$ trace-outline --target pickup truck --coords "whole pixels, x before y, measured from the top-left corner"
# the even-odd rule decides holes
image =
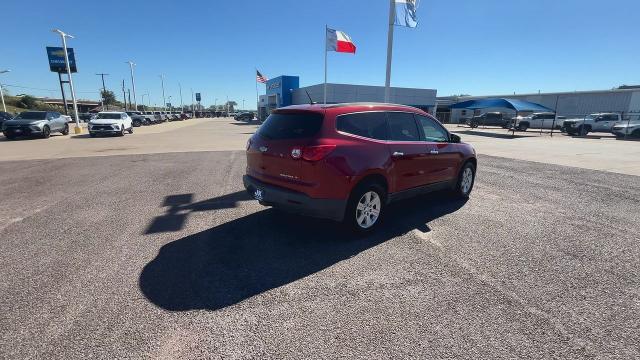
[[[574,136],[576,135],[583,136],[587,135],[590,132],[604,132],[611,133],[614,125],[622,121],[622,116],[618,113],[594,113],[582,118],[565,120],[563,124],[563,130],[567,132],[567,134]]]
[[[471,128],[475,128],[479,126],[479,125],[498,126],[505,128],[509,127],[511,120],[504,117],[502,113],[498,112],[488,112],[478,116],[474,116],[473,118],[469,119],[468,124]]]
[[[561,129],[566,118],[567,117],[560,116],[556,117],[555,113],[547,112],[542,113],[535,113],[531,115],[522,117],[517,117],[515,121],[515,128],[521,131],[525,131],[530,128],[535,129]]]

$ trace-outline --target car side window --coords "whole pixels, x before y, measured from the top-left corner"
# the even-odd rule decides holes
[[[447,131],[435,121],[433,119],[420,115],[416,115],[417,120],[418,119],[419,123],[423,130],[425,141],[430,142],[449,142],[449,135]]]
[[[123,119],[123,120],[127,118],[127,114],[126,113],[122,113],[124,114],[121,114],[121,119]]]
[[[366,113],[359,113],[342,115],[337,118],[337,130],[343,132],[372,139],[383,140],[388,140],[388,131],[385,114],[382,112],[368,112]]]
[[[387,120],[389,127],[390,140],[397,141],[420,141],[420,134],[414,117],[412,113],[396,112],[387,112]]]

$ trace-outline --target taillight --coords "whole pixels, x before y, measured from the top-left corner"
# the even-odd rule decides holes
[[[318,145],[316,146],[310,146],[302,148],[302,159],[308,161],[318,161],[323,159],[335,149],[337,145]]]

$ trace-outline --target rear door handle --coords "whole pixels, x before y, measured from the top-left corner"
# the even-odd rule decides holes
[[[437,150],[430,150],[430,154],[434,155],[439,154],[439,151]]]
[[[392,156],[397,157],[404,156],[404,153],[403,152],[399,152],[395,151],[397,152],[393,152]]]

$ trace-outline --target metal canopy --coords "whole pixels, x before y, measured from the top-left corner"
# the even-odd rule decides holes
[[[496,108],[507,108],[515,110],[517,112],[525,111],[544,112],[554,112],[554,110],[533,102],[516,99],[498,98],[488,99],[471,100],[458,103],[451,106],[451,109],[473,109]]]

